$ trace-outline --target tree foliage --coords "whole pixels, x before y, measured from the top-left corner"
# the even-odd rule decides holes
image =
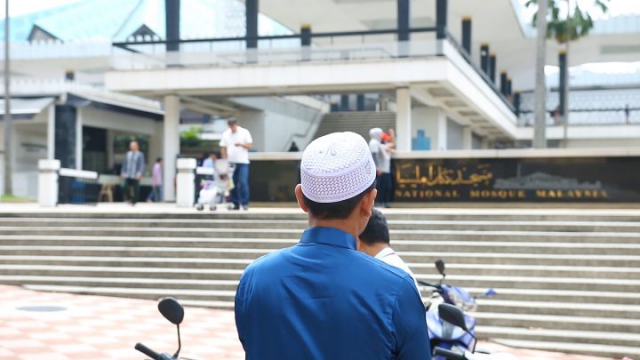
[[[590,12],[581,8],[578,0],[572,0],[573,6],[569,20],[564,13],[561,17],[561,3],[568,4],[568,0],[548,0],[549,12],[549,16],[547,27],[547,38],[554,38],[559,44],[564,44],[568,41],[574,41],[589,34],[594,26],[594,21]],[[608,6],[611,0],[593,0],[593,7],[605,14],[608,10]],[[528,0],[525,5],[527,7],[538,7],[538,0]],[[533,15],[532,22],[534,28],[537,24],[537,12]]]

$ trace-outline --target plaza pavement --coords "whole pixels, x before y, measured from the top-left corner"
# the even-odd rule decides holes
[[[143,355],[134,350],[135,343],[140,342],[157,351],[173,353],[177,348],[175,327],[161,316],[154,301],[56,293],[43,293],[26,290],[20,287],[0,285],[0,359],[23,360],[49,359],[54,360],[89,359],[144,359]],[[185,309],[185,320],[181,327],[183,347],[182,355],[191,359],[239,360],[245,357],[237,337],[232,311],[189,307]],[[554,353],[512,349],[490,343],[483,343],[478,346],[492,351],[498,360],[543,360],[596,360],[600,358]],[[57,311],[31,311],[37,308]]]

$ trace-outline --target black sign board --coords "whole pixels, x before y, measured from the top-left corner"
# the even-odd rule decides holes
[[[473,159],[394,159],[394,202],[640,202],[640,157],[579,157],[575,158],[495,158]],[[263,160],[251,162],[250,188],[252,201],[268,201],[272,202],[295,201],[293,190],[299,179],[299,161],[289,160]]]

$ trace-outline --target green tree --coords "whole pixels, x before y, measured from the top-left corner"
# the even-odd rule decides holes
[[[548,0],[548,11],[546,28],[547,30],[546,37],[549,39],[555,39],[558,44],[565,45],[565,49],[567,58],[567,66],[563,69],[564,73],[560,75],[567,79],[567,84],[565,90],[565,102],[562,111],[564,115],[562,121],[564,125],[564,146],[567,146],[567,131],[569,119],[569,78],[568,74],[569,52],[569,46],[571,41],[575,41],[588,35],[594,26],[593,13],[599,11],[604,14],[608,11],[608,6],[611,0],[592,0],[588,2],[585,0]],[[525,5],[527,8],[532,7],[538,7],[538,0],[528,0]],[[532,18],[532,26],[536,28],[538,21],[538,13],[536,12]],[[580,4],[587,4],[590,10],[582,9]],[[537,82],[535,87],[546,86]],[[566,8],[565,15],[560,9]]]

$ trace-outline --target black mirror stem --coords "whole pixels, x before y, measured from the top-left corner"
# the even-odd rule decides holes
[[[181,341],[180,330],[180,326],[181,325],[177,324],[177,329],[178,341],[178,345],[179,345],[178,349],[174,355],[173,356],[174,359],[178,359],[180,351],[181,351]]]

